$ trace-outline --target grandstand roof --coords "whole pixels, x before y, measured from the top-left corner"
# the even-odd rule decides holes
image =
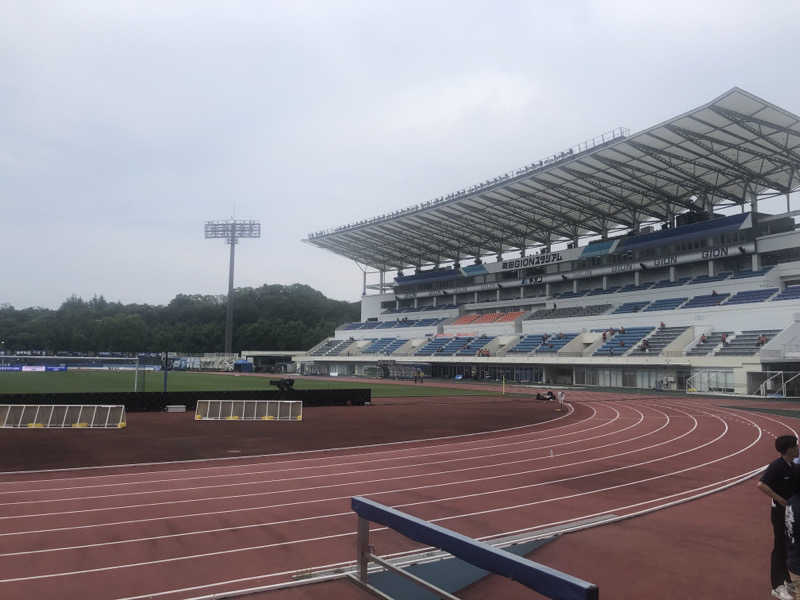
[[[733,88],[711,102],[633,135],[616,133],[589,147],[581,146],[453,194],[372,219],[309,235],[307,242],[375,268],[389,270],[505,252],[633,227],[647,221],[664,221],[681,212],[749,202],[755,195],[767,192],[787,194],[800,188],[800,117],[738,88]]]

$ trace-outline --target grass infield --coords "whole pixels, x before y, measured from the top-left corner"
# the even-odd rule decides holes
[[[132,392],[134,388],[134,373],[130,371],[68,371],[64,372],[0,372],[0,393]],[[488,386],[485,391],[464,389],[457,384],[447,388],[436,386],[362,383],[348,381],[295,379],[295,389],[338,389],[371,388],[373,397],[443,396],[460,395],[496,395],[498,390]],[[244,390],[259,389],[276,389],[268,383],[270,378],[202,373],[169,371],[167,379],[168,391]],[[161,391],[163,387],[163,372],[149,372],[139,384],[139,391]],[[274,375],[272,379],[278,379],[281,375]]]

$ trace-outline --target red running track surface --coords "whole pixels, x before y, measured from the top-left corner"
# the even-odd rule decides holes
[[[774,457],[774,436],[793,431],[793,419],[726,408],[719,401],[570,391],[569,411],[544,421],[511,429],[437,440],[294,455],[253,457],[221,462],[199,462],[93,470],[0,475],[0,597],[5,600],[37,598],[184,599],[222,591],[291,581],[293,575],[350,562],[353,558],[355,519],[349,509],[349,497],[360,494],[476,538],[484,539],[576,521],[599,515],[630,515],[712,491],[752,474]],[[386,556],[417,550],[416,544],[375,525],[371,535],[377,553]]]

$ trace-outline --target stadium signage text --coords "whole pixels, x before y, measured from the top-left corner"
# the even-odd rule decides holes
[[[668,266],[677,264],[677,256],[673,255],[674,256],[670,256],[658,258],[654,259],[654,266],[659,267]]]
[[[558,262],[564,259],[560,251],[548,254],[543,254],[528,256],[502,262],[501,270],[519,269],[531,267]]]
[[[611,270],[612,273],[628,272],[633,270],[633,266],[630,262],[625,264],[612,265]]]
[[[707,259],[728,256],[729,252],[729,247],[715,247],[703,251],[702,254],[703,259]]]

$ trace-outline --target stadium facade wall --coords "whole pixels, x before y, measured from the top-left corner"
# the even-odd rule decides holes
[[[381,303],[395,300],[394,299],[394,294],[390,293],[382,293],[384,294],[363,295],[361,299],[361,320],[365,321],[371,318],[376,318],[382,313]]]

